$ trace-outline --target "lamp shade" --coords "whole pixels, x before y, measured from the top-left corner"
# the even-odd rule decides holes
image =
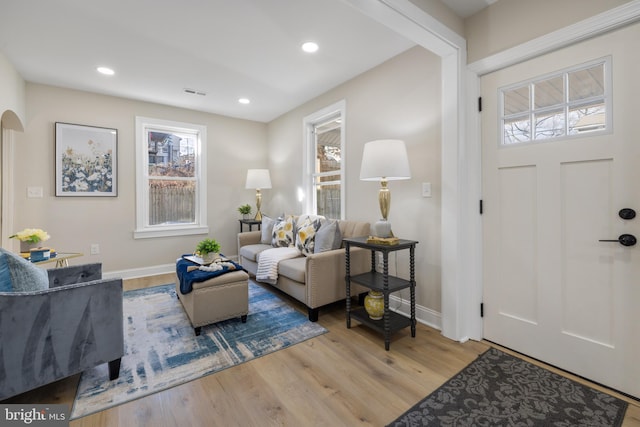
[[[249,169],[247,172],[246,185],[246,189],[271,189],[271,183],[269,171],[268,169]]]
[[[365,181],[396,180],[410,179],[411,175],[407,153],[404,141],[387,139],[388,140],[377,140],[365,143],[360,173],[360,179]]]

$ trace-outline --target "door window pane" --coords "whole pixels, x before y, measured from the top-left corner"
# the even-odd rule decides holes
[[[501,144],[510,145],[528,142],[570,137],[592,132],[605,131],[610,128],[607,111],[611,96],[607,91],[611,86],[609,81],[605,82],[605,75],[610,77],[610,73],[605,73],[605,67],[610,67],[610,58],[605,58],[588,65],[584,65],[532,80],[525,84],[519,83],[513,86],[501,89],[503,104],[500,118],[503,130]]]
[[[504,115],[507,116],[528,111],[530,108],[530,90],[529,86],[528,86],[518,88],[509,90],[504,92]]]
[[[535,108],[543,108],[558,105],[562,105],[564,102],[564,80],[562,76],[549,79],[534,84],[535,102]]]
[[[564,109],[537,114],[535,117],[535,138],[537,140],[563,136],[565,133],[565,116]]]
[[[526,117],[522,117],[504,120],[504,144],[512,144],[521,142],[525,142],[530,140],[530,130],[531,128],[530,123],[529,116],[524,116]]]
[[[585,69],[569,73],[569,101],[575,101],[582,100],[594,97],[600,97],[604,95],[604,64],[599,64],[599,65]]]

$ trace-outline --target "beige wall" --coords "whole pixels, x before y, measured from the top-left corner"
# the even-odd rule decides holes
[[[0,117],[3,121],[3,126],[10,129],[21,130],[25,120],[25,82],[5,56],[0,53]],[[14,114],[3,114],[8,111]]]
[[[268,125],[269,161],[273,183],[265,209],[269,213],[298,213],[302,208],[296,197],[298,187],[302,187],[303,118],[342,99],[346,101],[346,152],[344,156],[346,172],[346,219],[374,222],[380,217],[377,196],[379,184],[358,180],[364,143],[374,139],[396,138],[405,140],[410,160],[412,180],[390,182],[392,201],[389,219],[397,236],[420,241],[416,251],[417,304],[440,312],[440,259],[441,87],[440,58],[419,47],[415,47],[396,57],[278,118]],[[397,257],[398,275],[408,278],[408,251],[401,251]],[[422,198],[421,192],[421,182],[431,182],[433,198]],[[391,272],[395,274],[395,258],[391,256]],[[409,299],[408,290],[401,297]]]
[[[439,21],[458,34],[464,37],[464,21],[439,0],[410,0],[410,2],[414,4]]]
[[[465,36],[467,40],[468,56],[468,62],[470,63],[575,23],[626,3],[631,0],[501,0],[465,20]]]
[[[109,272],[148,267],[173,263],[180,254],[192,252],[203,235],[195,236],[143,239],[134,240],[132,234],[135,228],[136,200],[135,177],[135,116],[141,116],[199,124],[207,126],[208,220],[211,235],[221,242],[223,254],[237,254],[238,213],[236,209],[241,203],[254,203],[254,193],[244,189],[247,168],[265,167],[267,158],[266,129],[265,124],[155,104],[29,83],[26,90],[27,114],[24,133],[16,133],[15,160],[15,231],[28,227],[43,228],[51,234],[50,246],[60,251],[76,251],[88,254],[76,262],[103,262],[104,271]],[[118,197],[55,197],[54,164],[54,125],[55,121],[114,128],[118,128]],[[44,197],[35,199],[25,197],[29,186],[43,186]],[[91,243],[99,243],[101,255],[89,255]]]

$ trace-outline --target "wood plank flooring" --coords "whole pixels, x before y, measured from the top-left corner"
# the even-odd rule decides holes
[[[72,421],[70,427],[144,426],[163,427],[184,426],[382,426],[392,421],[459,371],[490,347],[489,343],[471,341],[461,344],[442,337],[439,331],[419,324],[415,338],[411,338],[408,328],[393,335],[390,351],[385,352],[382,336],[353,321],[351,330],[345,328],[344,303],[337,303],[320,311],[319,323],[328,329],[328,333],[291,347],[168,390]],[[72,405],[79,377],[77,375],[8,400],[2,403],[62,403]],[[174,282],[173,274],[125,281],[125,290]],[[630,403],[623,427],[640,427],[640,402],[617,395]],[[293,305],[306,314],[302,305],[283,295]],[[579,378],[560,372],[575,380],[602,389]]]

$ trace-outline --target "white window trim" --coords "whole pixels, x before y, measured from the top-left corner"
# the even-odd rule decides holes
[[[340,175],[341,205],[341,220],[345,220],[346,210],[346,191],[345,174],[346,154],[345,144],[346,106],[346,100],[341,100],[303,118],[303,146],[302,177],[304,198],[303,203],[303,212],[312,213],[317,212],[316,194],[313,184],[312,176],[315,171],[315,153],[311,153],[310,141],[316,141],[313,134],[315,125],[322,123],[331,117],[339,114],[342,121],[341,142],[341,166],[339,174]],[[330,175],[337,175],[335,172]]]
[[[202,234],[208,234],[207,215],[206,183],[207,183],[206,167],[203,167],[206,157],[206,149],[207,143],[206,126],[188,123],[136,116],[136,187],[137,191],[136,204],[136,228],[133,234],[135,239],[165,237]],[[195,224],[178,225],[180,224],[149,226],[148,221],[149,216],[148,199],[148,155],[146,147],[145,129],[148,125],[156,129],[165,129],[169,131],[181,131],[190,132],[197,131],[199,136],[196,151],[196,176],[198,176],[195,215]]]

